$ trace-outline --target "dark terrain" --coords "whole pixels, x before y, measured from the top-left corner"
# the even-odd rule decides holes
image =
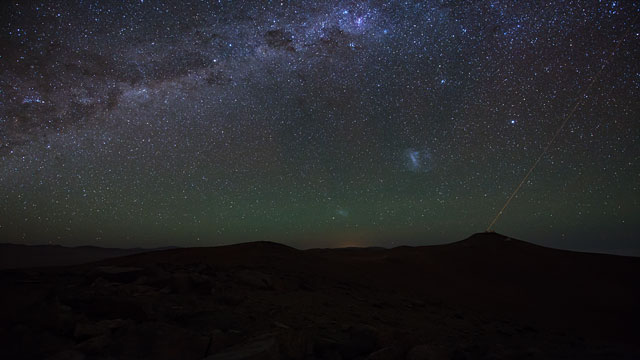
[[[0,269],[9,269],[39,267],[44,267],[81,264],[111,258],[164,249],[146,249],[138,248],[128,249],[106,248],[91,246],[67,247],[56,245],[38,245],[0,244]]]
[[[5,359],[337,359],[640,359],[640,258],[572,252],[547,248],[485,232],[453,244],[423,247],[319,249],[302,251],[274,243],[260,242],[210,248],[171,249],[112,258],[88,264],[59,267],[1,270],[0,356]]]

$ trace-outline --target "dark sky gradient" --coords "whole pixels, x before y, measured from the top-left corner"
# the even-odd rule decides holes
[[[433,244],[457,240],[485,229],[628,29],[632,29],[553,146],[495,227],[496,231],[536,243],[563,248],[640,254],[640,25],[631,23],[640,9],[632,1],[232,1],[117,1],[2,2],[0,45],[0,236],[5,242],[111,246],[212,245],[259,239],[273,240],[304,248],[317,246]]]

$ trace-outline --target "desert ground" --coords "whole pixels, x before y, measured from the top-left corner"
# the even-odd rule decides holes
[[[275,243],[258,242],[218,247],[172,249],[128,255],[114,254],[105,259],[84,264],[6,269],[1,271],[0,351],[5,359],[369,359],[640,359],[640,258],[573,252],[542,247],[494,233],[481,233],[452,244],[420,247],[317,249],[303,251]]]

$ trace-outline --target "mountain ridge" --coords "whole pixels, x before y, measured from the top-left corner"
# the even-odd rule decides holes
[[[445,249],[467,248],[479,251],[499,251],[507,248],[538,252],[543,249],[575,254],[588,254],[600,256],[609,256],[640,259],[640,257],[625,255],[560,249],[548,247],[496,233],[483,232],[474,234],[464,239],[445,244],[409,246],[405,245],[388,248],[377,246],[363,247],[312,248],[303,250],[284,244],[271,241],[254,241],[225,245],[194,247],[187,247],[167,246],[155,248],[113,248],[90,245],[70,246],[55,244],[28,244],[0,243],[0,269],[77,265],[101,260],[150,252],[162,252],[176,250],[188,252],[192,249],[199,249],[204,252],[208,249],[228,249],[223,251],[234,249],[243,249],[252,253],[274,254],[279,251],[313,253],[320,254],[327,251],[333,251],[341,253],[356,252],[385,252],[419,251]]]

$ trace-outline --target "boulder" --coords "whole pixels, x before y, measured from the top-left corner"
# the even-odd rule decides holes
[[[101,335],[106,334],[109,330],[97,325],[97,323],[87,322],[80,322],[76,324],[74,331],[74,338],[81,341],[97,336]]]
[[[209,332],[209,340],[206,352],[205,353],[205,357],[214,354],[222,352],[226,348],[233,345],[232,340],[232,336],[225,332],[219,329],[214,329]]]
[[[105,320],[97,322],[80,322],[76,324],[74,332],[74,337],[78,340],[84,340],[95,337],[101,335],[106,335],[110,334],[111,330],[115,329],[124,325],[125,321],[121,319],[115,319],[111,320]]]
[[[100,266],[95,268],[93,274],[93,278],[102,277],[112,282],[127,283],[132,282],[142,275],[143,268],[131,267],[105,266]]]
[[[349,339],[344,345],[342,351],[343,358],[351,358],[368,355],[376,349],[380,339],[380,333],[375,327],[363,324],[359,324],[350,327],[349,332]]]
[[[85,341],[77,345],[76,349],[81,351],[84,353],[92,355],[97,354],[103,353],[107,351],[107,347],[111,344],[111,339],[110,335],[104,334],[92,338]]]
[[[236,277],[239,282],[245,285],[260,289],[273,289],[273,279],[271,275],[265,274],[261,272],[252,270],[244,270],[237,273]]]
[[[145,308],[150,305],[135,301],[135,298],[130,298],[110,296],[87,296],[72,298],[66,300],[76,314],[83,314],[91,319],[131,319],[137,321],[146,320],[148,316]]]
[[[209,331],[212,329],[218,329],[225,331],[232,329],[242,328],[241,324],[243,319],[239,315],[232,311],[212,310],[208,310],[204,311],[199,311],[191,313],[181,314],[176,318],[177,322],[187,328],[198,331],[204,332]]]
[[[243,294],[233,291],[228,290],[219,290],[211,292],[214,297],[214,299],[217,303],[229,306],[237,306],[241,304],[245,301],[247,297]]]
[[[315,339],[313,345],[313,352],[316,358],[325,359],[342,359],[342,356],[340,354],[340,349],[342,345],[340,341],[335,339],[331,337],[322,336]]]
[[[188,273],[176,273],[171,276],[169,287],[172,293],[185,294],[191,292],[193,288],[193,285],[191,277]]]
[[[397,347],[386,347],[369,354],[364,360],[394,360],[402,358],[403,352],[401,348]]]
[[[204,294],[210,293],[213,285],[213,280],[208,276],[195,273],[189,273],[184,272],[180,273],[177,273],[171,276],[169,287],[171,292],[181,294],[193,293]]]
[[[87,357],[81,352],[77,350],[65,350],[60,352],[59,352],[52,356],[47,358],[47,360],[83,360]]]
[[[190,330],[179,327],[168,323],[155,321],[133,324],[115,332],[113,336],[114,340],[119,346],[123,358],[150,358],[158,360],[161,359],[201,359],[205,354],[209,345],[209,337],[201,335]]]
[[[69,349],[73,347],[73,342],[66,338],[57,335],[38,327],[34,327],[24,324],[18,324],[12,328],[9,334],[9,338],[4,339],[2,350],[2,359],[43,359],[49,356]]]
[[[210,293],[214,285],[214,280],[210,276],[204,275],[197,273],[190,273],[191,279],[194,289],[198,294],[205,295]]]
[[[65,336],[72,334],[75,324],[75,317],[70,307],[60,304],[56,299],[51,303],[44,301],[37,306],[31,308],[29,314],[25,315],[25,320],[32,324],[50,331],[55,334]]]
[[[268,337],[259,339],[228,349],[216,354],[206,357],[205,360],[273,360],[280,359],[277,341],[272,337]]]
[[[302,329],[292,329],[286,325],[279,323],[276,324],[280,329],[278,333],[277,339],[282,357],[290,359],[302,359],[306,358],[313,353],[314,346],[313,337],[311,333]]]
[[[97,277],[91,282],[90,287],[92,288],[96,288],[100,289],[109,287],[114,285],[113,283],[107,280],[103,277]]]
[[[442,351],[440,351],[432,346],[422,344],[413,347],[408,351],[406,359],[409,360],[446,360],[450,358]]]

